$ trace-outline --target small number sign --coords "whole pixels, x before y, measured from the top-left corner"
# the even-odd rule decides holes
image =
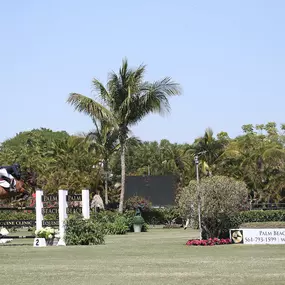
[[[46,247],[46,242],[45,238],[35,238],[34,241],[34,247]]]

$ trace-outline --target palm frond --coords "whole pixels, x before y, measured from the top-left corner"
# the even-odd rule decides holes
[[[116,123],[112,114],[109,110],[99,103],[95,101],[89,97],[76,93],[71,93],[67,99],[67,103],[72,104],[70,105],[74,106],[75,110],[85,114],[100,121],[103,121],[108,122],[115,125],[115,123]]]
[[[170,77],[166,77],[160,81],[157,81],[153,83],[147,83],[142,86],[142,92],[141,101],[143,110],[146,114],[150,112],[158,113],[162,115],[169,113],[170,109],[170,105],[168,99],[168,97],[182,94],[181,93],[181,89],[179,84],[172,81]]]
[[[94,78],[92,82],[93,84],[93,89],[97,94],[98,98],[102,100],[108,106],[112,106],[113,100],[112,96],[111,96],[107,90],[101,82],[95,78]]]
[[[107,125],[103,125],[102,124],[101,129],[94,131],[89,132],[89,133],[85,139],[91,141],[91,149],[95,149],[96,151],[100,152],[103,158],[105,159],[109,159],[111,155],[112,154],[118,150],[118,146],[119,144],[118,140],[119,136],[119,130],[115,128],[113,128]]]
[[[130,74],[129,72],[126,84],[127,83],[130,90],[130,93],[133,95],[139,94],[142,86],[145,73],[146,69],[146,65],[140,65],[137,69],[134,70],[130,70]]]
[[[128,77],[129,72],[130,72],[128,68],[128,62],[127,58],[125,58],[122,60],[122,64],[121,67],[119,71],[120,79],[123,80],[127,79]],[[122,85],[124,85],[124,81],[121,81]]]
[[[85,140],[88,141],[101,141],[101,137],[100,132],[99,133],[96,129],[95,131],[91,131],[86,135]]]
[[[271,147],[273,148],[270,148],[265,151],[264,151],[263,155],[263,159],[271,159],[269,158],[276,159],[285,159],[285,151],[283,149],[279,149],[275,147]]]
[[[127,95],[127,91],[122,84],[122,79],[114,72],[113,72],[109,74],[108,79],[109,77],[108,82],[107,84],[109,92],[111,95],[113,99],[112,106],[111,108],[115,111],[117,111],[122,103],[125,99]]]
[[[214,139],[213,135],[213,131],[212,128],[208,127],[205,131],[204,137],[205,139],[206,144],[210,144],[213,140]]]
[[[275,148],[277,147],[273,147],[268,149],[262,154],[262,159],[266,164],[270,165],[271,168],[275,168],[284,169],[285,163],[285,152],[283,149]]]
[[[129,147],[134,147],[142,145],[142,143],[141,139],[137,138],[139,137],[134,136],[130,136],[126,141],[126,146]]]

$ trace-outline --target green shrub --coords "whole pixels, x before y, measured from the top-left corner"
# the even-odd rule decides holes
[[[139,196],[133,196],[126,200],[125,204],[125,208],[128,210],[133,210],[139,207],[143,210],[149,210],[151,207],[152,203],[148,200],[143,197]]]
[[[105,233],[114,235],[117,234],[126,234],[129,229],[129,222],[127,218],[124,215],[117,212],[107,211],[102,211],[98,213],[91,219],[93,219],[97,222],[102,224],[105,229]]]
[[[281,221],[285,221],[285,210],[265,210],[267,211],[259,210],[251,210],[253,211],[248,211],[240,212],[240,217],[241,223],[261,222],[267,222],[276,221],[274,222]]]
[[[134,216],[132,222],[133,224],[142,225],[145,223],[145,222],[142,216]]]
[[[0,214],[0,220],[36,220],[36,216],[34,212],[30,213],[21,211],[1,211]]]
[[[221,238],[223,234],[228,232],[228,226],[231,225],[231,217],[238,216],[241,209],[247,200],[248,190],[245,183],[229,177],[223,176],[212,176],[200,180],[199,187],[200,199],[198,202],[197,189],[197,181],[194,180],[190,181],[189,185],[181,190],[177,201],[181,214],[185,217],[192,217],[198,221],[198,205],[200,205],[203,234],[203,238]]]
[[[143,210],[142,214],[145,220],[148,224],[156,225],[163,224],[170,224],[172,220],[180,216],[174,207],[170,207],[168,208],[155,208],[147,210]]]
[[[164,224],[162,225],[170,224],[176,217],[176,223],[181,223],[181,219],[179,215],[178,209],[175,207],[167,207],[169,208],[148,209],[142,210],[142,215],[146,223],[152,225],[157,225]],[[0,211],[0,220],[36,220],[35,212],[12,211]],[[115,222],[117,216],[123,216],[117,212],[111,211],[101,211],[93,216],[99,222],[107,223],[110,222],[112,223]],[[123,215],[127,220],[127,225],[131,226],[131,219],[135,214],[135,210],[126,210]],[[58,214],[44,214],[44,220],[58,220]]]
[[[35,212],[31,212],[15,211],[0,211],[0,220],[36,220],[36,216]],[[45,214],[44,216],[44,220],[58,220],[58,214]]]
[[[245,223],[241,224],[240,228],[253,228],[257,229],[276,228],[285,228],[285,221],[279,221],[275,222],[261,222]]]
[[[134,209],[129,211],[125,211],[124,213],[124,217],[126,218],[128,226],[130,231],[132,232],[134,231],[133,226],[133,220],[135,213]],[[148,225],[145,220],[145,222],[142,224],[142,228],[141,231],[143,232],[147,232],[148,230]],[[144,213],[142,213],[142,216],[144,216]]]
[[[117,212],[111,211],[101,211],[92,216],[92,219],[96,220],[98,222],[102,223],[106,223],[110,222],[111,223],[115,222],[116,218],[120,216],[122,216],[123,215]]]
[[[145,223],[142,225],[141,232],[147,232],[149,227],[150,226],[146,223]],[[132,230],[133,232],[133,227]]]
[[[149,225],[148,224],[144,222],[142,225],[141,232],[147,232],[149,228]],[[134,232],[134,228],[132,223],[129,227],[130,232]]]
[[[106,223],[105,228],[106,235],[107,234],[115,235],[119,235],[126,234],[129,230],[129,225],[128,227],[127,219],[123,216],[119,216],[117,217],[116,217],[115,221],[111,223],[111,222]]]
[[[285,221],[285,211],[283,210],[270,210],[266,211],[260,210],[255,210],[251,211],[245,211],[241,212],[236,215],[224,217],[223,220],[223,225],[220,229],[220,236],[221,238],[225,238],[229,237],[229,229],[239,228],[243,223],[257,223],[276,222],[280,222]],[[218,221],[222,219],[223,218],[219,217]]]
[[[177,223],[182,223],[182,220],[178,210],[177,207],[168,207],[166,208],[153,208],[145,210],[146,209],[142,210],[142,215],[146,223],[150,225],[161,225],[170,224],[174,222]],[[126,210],[124,214],[127,216],[134,216],[135,212],[136,211],[130,210]]]
[[[86,219],[88,220],[82,219],[82,215],[73,215],[66,220],[66,230],[65,241],[67,245],[96,245],[105,243],[104,239],[105,231],[103,224],[97,222],[92,219]]]
[[[44,214],[44,220],[58,220],[59,219],[59,215],[57,214]]]
[[[98,213],[93,217],[92,218],[99,222],[103,224],[105,228],[107,234],[124,234],[128,232],[129,231],[133,232],[133,218],[135,214],[135,210],[128,210],[121,214],[117,212],[109,211],[102,211]],[[142,226],[142,231],[146,232],[148,230],[148,226],[146,222],[144,222]]]
[[[133,210],[128,210],[123,213],[125,214],[123,214],[126,219],[128,225],[131,229],[132,224],[132,220],[135,214],[135,211]]]

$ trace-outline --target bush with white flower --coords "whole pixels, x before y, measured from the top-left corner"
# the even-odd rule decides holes
[[[59,231],[50,227],[45,227],[35,231],[35,233],[36,237],[40,238],[51,239],[56,238],[54,237],[59,238]]]

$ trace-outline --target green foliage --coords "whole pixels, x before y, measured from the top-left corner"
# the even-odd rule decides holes
[[[26,184],[26,188],[33,190],[36,188],[44,189],[48,193],[55,193],[59,188],[68,189],[71,194],[83,188],[97,188],[102,183],[101,176],[101,172],[92,167],[98,163],[99,157],[95,155],[90,146],[90,142],[85,141],[84,137],[70,136],[65,132],[55,132],[45,129],[40,129],[18,134],[13,138],[4,142],[1,147],[0,165],[8,165],[17,162],[21,164],[23,173],[23,178]]]
[[[239,214],[240,222],[241,223],[261,222],[268,222],[275,221],[273,222],[281,221],[285,221],[285,210],[269,210],[265,211],[261,210],[253,210],[251,211],[244,211]]]
[[[110,222],[111,223],[115,222],[115,220],[119,217],[124,216],[116,211],[110,211],[106,210],[108,211],[101,211],[93,216],[92,215],[92,219],[96,220],[98,222],[102,223],[106,223]]]
[[[142,215],[145,220],[146,224],[157,225],[162,225],[176,223],[181,223],[181,216],[178,207],[155,208],[150,208],[146,207],[148,208],[142,210]],[[101,211],[94,216],[95,219],[101,222],[101,221],[105,223],[110,222],[114,222],[116,217],[122,215],[115,211],[111,211],[107,210],[105,211]],[[124,212],[123,216],[127,218],[128,224],[131,228],[131,220],[134,215],[135,215],[135,211],[132,206],[131,208],[133,209],[129,210],[128,209]]]
[[[120,216],[116,217],[115,221],[111,223],[112,222],[108,222],[105,226],[106,226],[106,234],[116,235],[125,234],[129,231],[129,227],[127,221],[127,219],[123,216]]]
[[[135,210],[129,210],[131,211],[126,211],[122,214],[117,212],[109,211],[102,211],[98,213],[93,217],[91,218],[98,222],[103,224],[106,234],[124,234],[128,232],[129,231],[133,231],[133,218],[135,214]],[[142,231],[146,232],[148,230],[148,226],[146,222],[144,222],[142,227]]]
[[[89,219],[85,220],[79,215],[75,215],[70,217],[66,221],[66,230],[65,241],[67,245],[95,245],[104,244],[104,240],[105,232],[104,225],[93,220],[94,219]]]
[[[4,210],[6,211],[0,211],[0,220],[36,220],[36,216],[34,212],[30,212],[30,213],[26,211],[27,212],[19,211],[8,211]]]
[[[10,211],[4,210],[2,212],[0,208],[0,220],[36,220],[36,215],[34,211],[28,211],[30,210],[23,211],[19,211],[15,210],[16,211]],[[58,214],[47,214],[45,215],[44,216],[44,220],[58,220]]]
[[[235,214],[228,215],[224,214],[219,214],[215,217],[207,217],[203,218],[202,231],[202,238],[214,237],[223,238],[229,238],[229,229],[239,228],[240,224],[241,226],[241,222],[238,212],[235,216]]]
[[[125,208],[128,210],[133,210],[138,208],[139,206],[143,211],[147,211],[151,208],[152,204],[151,202],[143,197],[139,196],[133,196],[126,200],[125,204]]]
[[[244,223],[240,225],[240,228],[250,228],[261,229],[272,228],[270,229],[279,228],[285,228],[285,221],[276,221],[278,222],[273,221],[271,222],[258,222],[248,223]]]
[[[133,231],[133,218],[135,214],[135,211],[133,210],[129,210],[125,211],[122,215],[125,217],[127,225],[128,225],[128,231]],[[148,225],[145,221],[142,226],[142,232],[147,232],[148,229]]]
[[[129,67],[127,59],[124,59],[121,67],[117,74],[113,70],[109,75],[106,87],[97,79],[93,79],[93,83],[94,89],[104,105],[86,96],[76,93],[71,93],[67,101],[70,104],[78,111],[89,115],[92,119],[96,126],[104,124],[110,125],[118,130],[118,136],[121,152],[121,186],[122,184],[119,208],[119,212],[123,212],[125,186],[125,178],[126,174],[125,170],[126,146],[126,142],[130,131],[130,127],[136,124],[149,114],[153,113],[164,114],[170,111],[169,97],[181,94],[181,89],[179,84],[173,81],[170,77],[166,77],[161,80],[152,83],[145,81],[144,77],[146,72],[146,67],[142,65],[135,69]]]
[[[142,216],[134,216],[132,222],[133,224],[142,225],[143,225],[145,221],[144,220]]]
[[[124,215],[117,212],[107,211],[102,211],[98,213],[91,219],[93,219],[97,222],[102,224],[104,228],[106,234],[110,234],[114,235],[119,234],[126,234],[129,229],[129,225],[128,220]]]
[[[40,229],[35,231],[35,236],[40,238],[51,239],[55,237],[59,234],[59,231],[58,230],[51,227],[44,227]]]
[[[232,176],[244,181],[249,189],[249,196],[257,203],[264,203],[281,202],[284,198],[284,193],[282,191],[285,185],[284,180],[285,151],[284,148],[284,134],[278,132],[275,123],[270,122],[265,125],[258,125],[255,127],[248,125],[242,126],[245,134],[230,141],[219,161],[219,172],[225,175]]]
[[[254,225],[254,223],[278,222],[284,222],[285,220],[285,210],[270,210],[266,211],[258,210],[254,210],[252,211],[243,211],[231,216],[225,217],[225,222],[222,230],[220,236],[225,238],[229,236],[229,229],[239,228],[242,224],[253,223],[252,226],[256,228],[258,224]]]
[[[207,238],[222,237],[228,230],[231,225],[231,218],[237,216],[240,211],[244,206],[247,199],[247,189],[245,183],[228,177],[218,176],[214,176],[209,178],[205,178],[200,181],[198,189],[196,181],[191,181],[188,187],[185,187],[178,198],[178,204],[181,212],[184,217],[188,217],[194,219],[197,223],[198,215],[197,210],[198,206],[197,189],[201,198],[200,200],[202,225],[204,236],[203,238]]]
[[[163,225],[167,224],[169,225],[175,223],[181,223],[181,216],[178,207],[167,207],[165,208],[152,208],[146,211],[143,211],[142,215],[145,220],[147,224],[154,225]]]
[[[213,130],[211,128],[207,128],[205,131],[204,136],[197,139],[195,141],[193,145],[194,151],[194,153],[200,153],[199,159],[200,163],[201,174],[205,175],[206,176],[211,176],[212,173],[215,169],[217,160],[222,153],[225,145],[229,142],[228,141],[223,139],[216,139],[213,134]]]
[[[203,136],[196,139],[193,144],[174,144],[164,139],[159,142],[138,142],[130,137],[126,143],[126,175],[163,175],[174,174],[177,178],[177,190],[186,187],[195,177],[195,166],[193,162],[194,154],[201,151],[208,151],[199,156],[199,173],[202,178],[208,175],[233,177],[246,183],[248,190],[248,195],[253,204],[260,205],[270,203],[285,203],[285,128],[283,123],[279,129],[274,121],[263,124],[250,124],[242,126],[244,133],[236,138],[229,138],[226,132],[222,131],[215,136],[211,129],[206,129]],[[55,193],[60,188],[69,189],[70,194],[75,193],[86,187],[92,190],[101,190],[106,177],[103,172],[107,170],[111,174],[107,180],[107,186],[110,202],[119,202],[121,187],[115,187],[121,179],[121,155],[118,151],[117,129],[104,124],[102,130],[98,124],[99,132],[90,135],[88,140],[83,136],[72,136],[64,131],[58,132],[43,128],[19,133],[15,137],[3,142],[0,149],[0,165],[8,165],[17,161],[22,165],[24,179],[28,190],[34,191],[36,187],[41,188],[47,193]],[[157,213],[144,212],[144,218],[149,223],[165,223]],[[147,215],[154,215],[151,221]],[[104,162],[104,167],[100,166],[100,162]]]
[[[127,221],[127,223],[129,227],[130,231],[132,228],[132,220],[135,214],[135,210],[126,210],[123,214]]]

